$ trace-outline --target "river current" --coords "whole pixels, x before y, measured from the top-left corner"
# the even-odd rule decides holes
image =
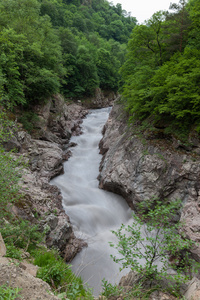
[[[81,276],[84,282],[88,284],[94,291],[94,295],[98,295],[101,291],[102,279],[104,278],[111,283],[117,283],[123,274],[119,270],[120,266],[112,261],[110,254],[117,254],[114,249],[109,246],[109,242],[117,242],[115,237],[110,230],[116,230],[123,224],[127,224],[131,217],[131,213],[127,204],[123,198],[115,194],[99,189],[98,184],[99,165],[102,157],[99,153],[99,142],[102,137],[102,129],[109,116],[110,108],[102,108],[104,109],[92,110],[83,121],[82,126],[83,135],[71,137],[71,141],[77,144],[72,150],[72,156],[64,165],[64,174],[53,179],[51,183],[57,185],[61,190],[63,198],[63,207],[66,213],[70,218],[76,236],[83,239],[88,243],[88,247],[84,248],[75,258],[72,262],[72,268],[76,275]]]

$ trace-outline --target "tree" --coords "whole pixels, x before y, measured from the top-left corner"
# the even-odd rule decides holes
[[[189,18],[191,22],[191,24],[189,34],[189,44],[190,46],[198,49],[199,51],[200,47],[200,1],[198,0],[190,0],[188,3]]]
[[[166,55],[168,58],[178,51],[183,52],[186,45],[187,44],[189,28],[191,24],[189,17],[188,9],[187,9],[185,0],[180,0],[179,4],[173,3],[171,3],[170,8],[170,10],[174,12],[167,12],[166,15],[166,19],[163,25],[165,38],[166,46]]]
[[[180,201],[168,202],[162,202],[155,199],[152,200],[139,205],[139,209],[140,217],[134,216],[132,225],[124,226],[123,224],[118,231],[112,231],[118,239],[118,245],[111,244],[111,246],[117,249],[120,255],[121,256],[112,256],[114,261],[121,264],[121,269],[129,267],[134,271],[140,274],[140,284],[147,284],[152,285],[153,281],[159,286],[164,278],[169,279],[169,285],[173,285],[170,287],[178,293],[181,283],[189,279],[188,273],[193,267],[193,261],[190,255],[190,250],[194,243],[186,238],[181,230],[181,223],[175,223],[175,217],[180,206]],[[158,266],[158,261],[162,264],[159,268]],[[176,270],[175,273],[172,268]]]
[[[98,54],[97,63],[97,70],[100,82],[100,87],[105,90],[113,90],[117,89],[118,85],[117,70],[116,64],[117,64],[116,60],[113,59],[115,58],[111,56],[109,51],[105,50],[107,49],[99,48],[97,54]]]
[[[1,49],[0,65],[4,81],[2,83],[2,100],[4,105],[6,103],[11,108],[16,105],[36,102],[49,96],[59,91],[60,79],[64,75],[65,71],[62,64],[62,56],[60,42],[57,36],[57,32],[53,29],[48,16],[40,16],[40,6],[38,0],[22,0],[10,1],[0,0],[0,25],[1,29],[0,36],[0,51]]]

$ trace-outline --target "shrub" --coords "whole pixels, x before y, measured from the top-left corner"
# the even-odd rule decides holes
[[[20,121],[23,125],[24,129],[28,131],[30,133],[32,133],[33,129],[34,129],[35,125],[39,120],[39,119],[38,115],[33,112],[29,111],[25,111],[27,112],[23,112],[22,116],[19,119],[19,123]]]
[[[190,255],[190,250],[194,243],[186,238],[183,233],[179,234],[181,231],[181,223],[175,223],[174,220],[180,205],[180,201],[168,202],[162,202],[152,198],[152,200],[139,205],[140,217],[134,216],[132,225],[124,226],[123,224],[118,231],[112,231],[118,239],[118,245],[111,244],[111,246],[117,249],[121,257],[112,256],[114,261],[122,265],[121,269],[128,267],[140,274],[140,284],[149,285],[150,289],[155,283],[161,289],[163,279],[168,279],[168,287],[169,291],[174,291],[178,296],[181,284],[189,279],[188,270],[193,269],[194,262]],[[158,262],[161,262],[162,266],[158,267]],[[174,258],[170,263],[169,257]],[[171,272],[173,267],[176,271]]]
[[[6,222],[0,229],[7,248],[7,256],[10,257],[18,259],[22,258],[21,257],[21,253],[20,249],[22,249],[26,251],[31,252],[32,249],[36,248],[37,244],[41,242],[42,241],[44,236],[43,233],[39,232],[38,227],[37,225],[31,225],[28,221],[22,220],[18,220],[10,224],[11,223],[6,224]]]
[[[21,177],[22,161],[21,157],[17,159],[13,156],[13,152],[5,152],[3,147],[3,143],[9,140],[13,136],[12,129],[16,126],[13,122],[8,120],[6,112],[0,109],[0,225],[2,222],[2,220],[10,215],[9,210],[9,204],[17,200],[20,196],[18,192],[19,188],[18,184]]]

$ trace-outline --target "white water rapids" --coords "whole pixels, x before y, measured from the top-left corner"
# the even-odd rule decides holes
[[[102,157],[99,153],[98,145],[102,135],[102,129],[108,117],[110,109],[105,107],[104,109],[92,110],[83,121],[82,127],[83,135],[72,137],[70,142],[74,142],[78,145],[72,149],[72,156],[64,165],[64,174],[53,179],[51,183],[57,185],[61,190],[63,198],[63,206],[67,215],[69,215],[76,236],[82,238],[88,243],[88,247],[83,249],[75,258],[72,262],[72,268],[76,275],[81,276],[86,284],[92,287],[95,295],[100,292],[103,278],[112,283],[118,282],[122,275],[121,271],[119,275],[119,265],[113,262],[109,255],[112,253],[116,254],[115,250],[109,246],[109,242],[116,242],[116,238],[111,232],[111,230],[116,230],[123,224],[127,223],[131,216],[130,209],[123,198],[112,193],[99,189],[97,177],[99,173],[99,165]]]

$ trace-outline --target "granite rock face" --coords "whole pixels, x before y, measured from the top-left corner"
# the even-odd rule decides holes
[[[188,238],[198,243],[195,250],[193,248],[193,253],[196,259],[200,261],[200,249],[199,245],[200,239],[200,157],[197,153],[199,146],[197,142],[189,150],[184,148],[174,141],[160,135],[146,132],[142,136],[138,129],[137,125],[130,127],[127,126],[120,105],[115,105],[105,126],[104,131],[104,136],[100,143],[100,152],[104,155],[100,166],[99,185],[102,188],[122,195],[127,201],[131,208],[136,209],[137,203],[155,197],[162,199],[167,198],[171,200],[178,199],[182,200],[183,206],[180,217],[185,222],[184,230]]]

